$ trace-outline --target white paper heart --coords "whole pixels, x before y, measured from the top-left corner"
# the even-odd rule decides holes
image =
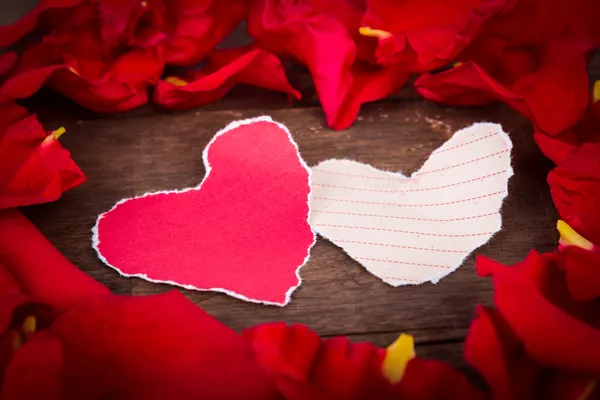
[[[369,165],[347,160],[327,160],[312,168],[311,224],[316,231],[344,250],[373,274],[392,286],[436,282],[458,268],[470,253],[488,241],[501,227],[500,209],[507,194],[508,180],[513,173],[510,162],[511,140],[498,124],[478,123],[455,133],[451,139],[433,153],[420,170],[409,178],[401,174],[376,169]]]

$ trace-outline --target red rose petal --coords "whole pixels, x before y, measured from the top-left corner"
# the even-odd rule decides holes
[[[600,333],[600,329],[572,316],[562,309],[572,303],[562,292],[554,294],[559,284],[556,274],[548,265],[549,261],[533,251],[527,259],[517,266],[507,267],[484,258],[479,258],[477,264],[478,273],[483,276],[492,276],[495,290],[495,303],[499,311],[515,333],[523,343],[528,353],[539,362],[556,368],[569,369],[594,375],[600,374]],[[553,297],[552,303],[545,296],[550,293]]]
[[[585,143],[548,174],[548,181],[555,205],[562,219],[566,221],[574,230],[591,242],[596,244],[600,243],[600,213],[598,209],[598,198],[600,198],[600,156],[600,143]]]
[[[4,376],[2,389],[3,399],[38,399],[59,400],[64,398],[64,392],[61,392],[61,379],[63,356],[60,342],[46,333],[39,333],[29,338],[28,342],[14,354]]]
[[[385,353],[383,349],[377,348],[367,343],[351,344],[347,339],[342,337],[325,340],[321,340],[318,335],[305,326],[299,325],[288,326],[283,323],[268,323],[245,330],[244,335],[250,340],[257,361],[276,383],[279,391],[287,399],[361,399],[372,398],[380,399],[391,398],[395,389],[382,375],[382,364]]]
[[[32,31],[37,24],[39,15],[48,10],[56,8],[65,8],[74,7],[82,1],[80,0],[41,0],[34,9],[12,24],[7,26],[0,26],[0,47],[7,47],[15,43],[28,33]]]
[[[378,62],[385,65],[404,63],[412,73],[440,67],[453,60],[460,51],[465,48],[484,22],[502,8],[507,0],[461,0],[449,2],[437,0],[433,1],[413,0],[398,2],[383,0],[368,0],[366,13],[361,23],[363,27],[385,31],[391,34],[391,38],[379,40],[378,55]]]
[[[157,82],[163,70],[164,63],[161,39],[163,36],[153,22],[156,10],[128,0],[127,5],[132,6],[124,10],[115,10],[115,4],[104,2],[100,4],[84,4],[48,18],[54,29],[39,42],[26,49],[0,89],[0,102],[29,97],[45,84],[85,107],[98,112],[121,112],[137,107],[147,102],[149,87]],[[120,17],[110,21],[105,20],[116,13]]]
[[[555,164],[559,164],[563,162],[580,147],[581,143],[580,139],[570,130],[555,136],[548,135],[538,129],[534,129],[534,133],[533,137],[536,143],[544,155],[554,162]]]
[[[345,129],[354,121],[362,104],[380,99],[398,91],[408,78],[408,71],[399,67],[386,68],[367,65],[368,51],[365,47],[367,42],[357,35],[358,27],[351,26],[358,23],[359,8],[348,4],[338,7],[327,1],[322,4],[313,0],[292,1],[256,0],[251,3],[247,24],[249,31],[260,47],[282,56],[293,57],[309,69],[328,124],[332,129]],[[360,60],[356,59],[360,52]]]
[[[568,290],[575,300],[582,302],[588,302],[600,297],[600,254],[591,252],[574,246],[568,246],[561,250],[558,258],[561,268],[565,270]]]
[[[399,385],[399,394],[397,398],[402,399],[428,400],[445,399],[465,399],[482,400],[487,398],[485,393],[477,389],[460,373],[448,363],[431,360],[426,360],[414,358],[408,362],[403,378]]]
[[[465,344],[465,359],[483,375],[495,397],[499,399],[520,399],[535,398],[535,392],[543,377],[541,367],[533,360],[528,357],[521,343],[497,311],[479,306],[476,310],[477,318],[471,323]]]
[[[207,65],[202,71],[190,73],[184,77],[184,81],[189,83],[182,86],[178,86],[166,81],[160,81],[155,89],[154,101],[163,107],[170,109],[186,109],[205,105],[218,100],[224,96],[237,84],[247,84],[267,89],[283,92],[300,99],[301,95],[289,84],[283,67],[277,57],[263,50],[244,48],[243,49],[215,50],[209,57]]]
[[[195,64],[202,59],[234,29],[240,24],[245,16],[245,1],[239,0],[175,0],[165,2],[165,16],[167,28],[168,40],[165,55],[166,62],[173,65],[188,66]]]
[[[42,203],[57,200],[63,192],[76,186],[85,181],[85,176],[70,157],[70,153],[50,134],[46,133],[34,115],[19,120],[4,129],[0,134],[0,161],[0,209]]]
[[[92,299],[58,318],[47,332],[62,345],[60,379],[61,398],[78,399],[97,399],[116,396],[125,399],[203,398],[250,399],[276,399],[277,395],[270,381],[254,360],[249,344],[239,334],[212,318],[178,292],[174,291],[163,295],[134,297],[109,296]],[[41,354],[31,354],[27,361],[30,367],[35,366]]]
[[[339,107],[352,84],[350,69],[354,62],[356,54],[356,47],[345,26],[332,16],[319,10],[308,1],[274,0],[254,0],[250,8],[247,23],[249,32],[259,46],[281,56],[290,56],[307,66],[310,71],[329,126],[333,126],[337,117]]]
[[[6,103],[0,107],[0,132],[3,132],[9,127],[18,121],[28,116],[29,112],[24,108],[14,103]]]
[[[17,64],[5,79],[2,85],[0,85],[0,103],[9,102],[19,99],[27,98],[37,92],[53,73],[64,66],[61,64],[55,64],[49,54],[40,46],[33,46],[24,51],[20,56]]]
[[[90,298],[109,294],[108,289],[88,276],[70,263],[43,235],[35,226],[16,209],[0,210],[0,263],[18,285],[21,291],[37,301],[46,304],[59,311],[64,311]]]
[[[4,75],[5,74],[16,64],[18,57],[16,53],[12,52],[7,52],[3,54],[0,54],[0,75]]]
[[[419,77],[415,83],[418,92],[426,99],[452,105],[479,105],[487,103],[493,98],[506,103],[520,113],[531,120],[544,132],[555,135],[575,125],[585,112],[588,100],[588,85],[585,59],[583,55],[569,54],[556,46],[546,49],[540,61],[540,67],[534,72],[523,75],[510,84],[502,84],[475,62],[467,62],[450,70],[436,74],[426,74]],[[556,98],[564,99],[564,103],[555,101]]]
[[[464,106],[485,105],[495,100],[493,94],[489,93],[488,86],[489,77],[483,72],[479,66],[471,62],[466,62],[457,66],[450,70],[434,74],[422,74],[415,82],[415,87],[418,93],[428,100],[446,104]],[[512,95],[498,87],[499,92],[508,97]]]
[[[338,130],[346,129],[352,124],[358,115],[361,106],[365,103],[379,100],[397,92],[401,89],[409,78],[409,74],[402,68],[393,66],[384,68],[371,66],[363,62],[356,62],[351,69],[352,83],[349,92],[345,94],[344,98],[339,107],[336,118],[331,127]]]

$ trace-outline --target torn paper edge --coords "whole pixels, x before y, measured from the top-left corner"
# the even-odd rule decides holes
[[[187,289],[206,292],[210,291],[224,293],[232,297],[243,300],[248,302],[268,305],[285,306],[291,301],[291,295],[302,283],[302,279],[300,275],[300,269],[305,266],[309,259],[311,250],[314,246],[317,239],[316,232],[310,223],[312,187],[312,170],[306,163],[302,157],[297,144],[286,126],[274,120],[269,116],[262,116],[251,118],[231,122],[225,127],[216,133],[203,150],[203,162],[206,171],[203,180],[196,186],[182,189],[164,190],[152,192],[147,192],[141,195],[119,200],[112,208],[98,216],[96,223],[92,229],[92,246],[103,263],[115,270],[122,276],[129,278],[140,278],[154,283],[167,284]],[[296,286],[292,286],[285,292],[285,302],[281,303],[277,302],[265,301],[249,298],[241,294],[234,291],[218,287],[212,288],[198,288],[193,285],[183,284],[174,281],[153,279],[144,273],[127,274],[108,262],[99,249],[100,244],[98,227],[101,220],[107,214],[113,211],[120,205],[128,201],[140,198],[162,194],[182,193],[194,190],[199,190],[210,175],[212,168],[208,160],[208,156],[209,150],[213,143],[222,135],[241,126],[251,124],[257,122],[265,122],[274,123],[286,133],[290,142],[296,149],[296,155],[301,164],[308,173],[308,184],[309,188],[307,200],[308,209],[306,221],[313,235],[312,243],[308,246],[306,255],[302,263],[296,267],[295,274],[298,282]]]
[[[418,285],[429,282],[436,284],[442,279],[455,271],[464,264],[465,260],[478,249],[488,243],[502,228],[502,215],[500,211],[502,209],[504,201],[508,195],[508,185],[510,178],[514,175],[514,171],[512,167],[512,151],[513,145],[508,133],[505,132],[500,124],[485,122],[480,122],[461,129],[455,132],[450,139],[449,139],[431,153],[431,154],[418,170],[414,172],[408,177],[402,173],[378,169],[371,165],[348,159],[330,159],[322,161],[313,168],[317,168],[324,163],[334,161],[348,161],[365,166],[378,173],[385,173],[396,179],[411,179],[417,175],[436,152],[441,149],[450,141],[458,135],[462,135],[467,133],[472,129],[488,126],[495,131],[497,130],[501,139],[505,142],[508,148],[510,160],[506,173],[505,195],[501,199],[496,228],[486,241],[481,244],[465,255],[460,262],[453,268],[444,270],[430,278],[417,282],[400,282],[396,284],[389,282],[384,278],[375,273],[373,269],[357,260],[349,254],[348,250],[342,245],[337,243],[325,234],[319,231],[318,227],[311,224],[313,230],[336,246],[340,248],[353,260],[363,267],[374,276],[389,285],[395,287],[413,285]]]

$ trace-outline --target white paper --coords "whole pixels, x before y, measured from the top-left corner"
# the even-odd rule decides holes
[[[401,174],[376,169],[369,165],[347,160],[327,160],[312,168],[311,224],[317,232],[341,248],[373,274],[392,286],[436,282],[458,268],[469,254],[489,240],[501,227],[501,205],[507,194],[508,180],[513,174],[510,155],[512,143],[499,124],[479,123],[455,133],[451,139],[433,153],[423,166],[409,178]]]

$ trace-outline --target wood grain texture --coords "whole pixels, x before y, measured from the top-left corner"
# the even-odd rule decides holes
[[[90,232],[98,214],[110,208],[118,200],[151,191],[196,186],[204,177],[204,167],[201,157],[202,150],[214,134],[232,120],[261,115],[261,111],[201,111],[114,120],[63,121],[68,131],[61,139],[88,177],[88,182],[64,195],[58,202],[27,208],[26,213],[50,240],[76,265],[118,293],[139,295],[168,291],[170,287],[122,277],[98,260],[90,245]],[[503,209],[504,229],[487,245],[476,252],[506,263],[518,262],[533,247],[543,251],[553,249],[557,238],[553,228],[557,217],[544,179],[550,167],[532,142],[530,124],[505,107],[497,106],[475,109],[457,109],[420,102],[399,102],[366,107],[356,124],[349,130],[341,132],[331,131],[324,126],[320,109],[312,107],[269,111],[272,117],[288,126],[299,145],[302,155],[310,166],[331,157],[344,157],[371,164],[378,168],[409,173],[418,168],[433,150],[443,143],[455,130],[481,120],[500,122],[511,134],[515,147],[513,153],[515,174],[510,183],[510,193]],[[408,332],[414,334],[418,344],[443,341],[461,341],[466,333],[475,304],[491,304],[491,282],[476,277],[473,256],[456,272],[436,285],[394,288],[383,283],[367,272],[333,244],[320,239],[311,254],[311,259],[301,271],[304,283],[294,294],[291,304],[283,308],[246,303],[219,293],[184,291],[185,295],[223,322],[236,329],[274,320],[308,324],[321,335],[361,335],[367,338],[388,333]],[[48,128],[59,122],[47,120]]]
[[[19,0],[18,2],[8,0],[10,1],[0,1],[0,26],[12,24],[21,18],[34,8],[38,2],[38,0]]]

